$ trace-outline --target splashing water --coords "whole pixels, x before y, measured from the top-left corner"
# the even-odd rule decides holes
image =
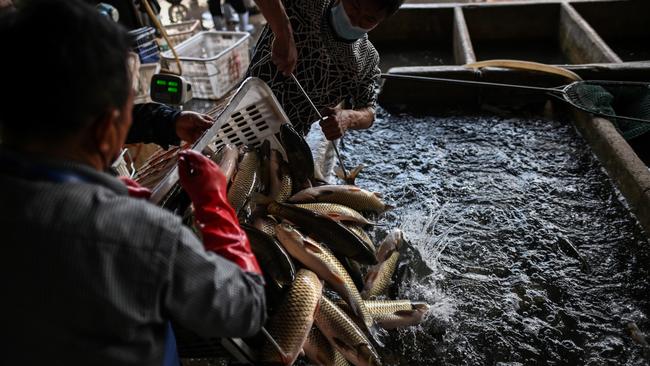
[[[375,237],[380,238],[392,227],[401,226],[407,239],[390,297],[425,301],[432,304],[431,315],[420,326],[393,332],[383,351],[386,364],[411,365],[439,364],[454,365],[576,364],[599,365],[603,364],[634,365],[647,364],[647,347],[627,330],[630,323],[635,323],[642,334],[649,331],[648,262],[650,252],[647,239],[622,202],[620,196],[585,143],[568,124],[544,119],[489,116],[446,118],[395,116],[381,112],[381,116],[369,131],[350,131],[346,137],[343,152],[350,167],[362,163],[367,166],[356,181],[359,186],[382,193],[397,208],[380,219],[387,227],[376,227]]]

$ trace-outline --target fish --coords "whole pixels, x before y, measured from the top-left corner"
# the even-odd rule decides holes
[[[266,329],[279,346],[280,350],[276,349],[269,341],[262,346],[261,357],[263,362],[279,363],[283,365],[292,365],[301,353],[303,346],[312,327],[322,295],[322,283],[315,273],[305,269],[301,269],[296,273],[296,278],[282,304],[267,323]]]
[[[304,138],[290,124],[286,123],[280,126],[280,135],[282,143],[286,153],[287,159],[291,168],[291,175],[293,180],[293,184],[299,189],[310,186],[310,182],[314,175],[314,162],[311,150]]]
[[[302,235],[298,230],[285,222],[276,226],[276,234],[280,242],[292,257],[296,259],[306,267],[314,272],[342,297],[352,308],[356,316],[362,319],[367,328],[370,329],[373,324],[373,320],[365,306],[359,292],[352,279],[343,266],[334,255],[334,254],[322,245],[311,239]]]
[[[268,194],[270,189],[271,169],[271,146],[269,140],[265,140],[258,148],[260,161],[259,168],[259,178],[260,182],[259,184],[258,191],[264,194]]]
[[[368,191],[352,185],[323,185],[317,187],[307,188],[295,194],[287,201],[291,203],[312,203],[316,202],[335,203],[349,207],[360,212],[372,212],[380,214],[392,208],[392,206],[385,204],[381,199],[381,194]]]
[[[427,303],[421,302],[413,302],[409,300],[368,300],[364,303],[379,326],[385,329],[392,329],[411,326],[421,323],[425,315],[428,311],[430,307]]]
[[[291,175],[287,166],[280,152],[272,149],[270,157],[270,183],[269,196],[274,200],[280,202],[284,202],[291,196],[293,188]]]
[[[255,189],[258,183],[258,167],[260,163],[259,154],[254,150],[248,150],[244,155],[239,165],[239,169],[235,176],[233,181],[227,194],[228,200],[238,216],[248,200],[248,199]]]
[[[360,226],[352,224],[349,224],[345,226],[351,231],[359,238],[370,247],[374,248],[374,244],[372,240],[366,232]]]
[[[338,178],[342,180],[348,185],[355,185],[355,181],[358,175],[365,166],[363,164],[359,164],[359,165],[350,171],[348,172],[347,176],[344,174],[343,169],[339,166],[334,169],[335,174]]]
[[[359,291],[362,291],[364,286],[364,277],[359,263],[349,258],[338,255],[337,257],[345,269],[352,279],[355,285]]]
[[[371,315],[380,327],[388,330],[416,325],[422,322],[424,316],[430,308],[429,304],[422,302],[413,302],[409,300],[366,300],[364,302]],[[347,314],[353,317],[353,312],[347,303],[339,300],[335,303]]]
[[[348,366],[349,364],[342,354],[333,348],[327,339],[318,328],[314,327],[313,326],[303,347],[306,357],[313,363],[320,366]]]
[[[379,264],[374,265],[369,268],[364,279],[364,288],[362,292],[362,298],[367,299],[381,295],[385,293],[389,287],[392,281],[392,277],[397,267],[400,255],[399,250],[403,241],[403,232],[399,229],[395,229],[387,235],[382,242],[377,252],[377,257]]]
[[[370,341],[356,323],[344,312],[330,300],[322,295],[318,310],[315,315],[314,322],[318,328],[333,346],[338,351],[352,364],[358,366],[374,366],[381,365],[380,357]]]
[[[218,157],[218,160],[213,160],[219,167],[226,178],[226,182],[231,182],[234,176],[237,169],[239,154],[238,150],[236,146],[232,144],[228,144],[223,146],[220,150],[214,157]]]
[[[260,216],[254,219],[253,226],[259,230],[272,237],[276,236],[275,235],[275,227],[278,223],[273,217],[266,215]]]
[[[302,204],[296,204],[296,206],[320,213],[326,215],[339,222],[347,224],[352,223],[363,226],[370,225],[375,225],[375,223],[367,219],[358,212],[346,206],[338,204],[328,203],[304,203]]]
[[[296,269],[290,256],[281,244],[274,238],[252,226],[243,223],[239,225],[246,233],[250,243],[252,250],[260,265],[268,284],[272,284],[281,289],[289,287],[295,280]]]
[[[256,195],[255,201],[259,204],[266,205],[267,213],[277,218],[282,218],[298,226],[305,232],[312,234],[327,245],[332,250],[340,255],[352,258],[363,264],[376,264],[377,261],[374,247],[370,247],[344,226],[329,217],[309,210],[285,203],[279,203],[261,195]]]

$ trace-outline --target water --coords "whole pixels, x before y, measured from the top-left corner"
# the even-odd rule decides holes
[[[380,192],[398,207],[383,218],[388,227],[377,228],[377,235],[393,226],[402,226],[410,243],[403,251],[403,260],[396,276],[399,280],[389,297],[424,300],[432,304],[431,314],[421,326],[392,332],[382,352],[387,364],[412,365],[543,365],[636,365],[647,364],[648,349],[632,339],[626,327],[635,322],[643,333],[649,331],[648,271],[649,245],[638,224],[625,207],[620,196],[585,143],[569,124],[542,119],[487,116],[447,118],[396,116],[381,112],[378,120],[369,131],[348,133],[343,150],[349,166],[364,163],[367,167],[356,182],[359,186]]]

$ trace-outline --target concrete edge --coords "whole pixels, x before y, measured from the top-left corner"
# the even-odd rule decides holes
[[[637,218],[648,236],[650,232],[650,170],[640,159],[610,121],[602,118],[592,117],[585,113],[576,111],[573,118],[574,124],[583,137],[589,144],[610,177],[615,183],[625,198],[632,212]]]

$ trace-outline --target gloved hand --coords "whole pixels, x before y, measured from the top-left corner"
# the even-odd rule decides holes
[[[240,227],[234,210],[227,201],[227,183],[225,177],[216,164],[199,153],[191,150],[185,150],[179,153],[178,165],[180,184],[190,197],[195,209],[195,218],[199,221],[205,249],[212,251],[239,265],[243,270],[262,275],[257,261],[252,251],[246,234]]]
[[[125,176],[119,176],[118,179],[122,181],[127,187],[128,193],[130,197],[148,199],[152,193],[149,189],[142,186],[138,183],[130,178]]]

